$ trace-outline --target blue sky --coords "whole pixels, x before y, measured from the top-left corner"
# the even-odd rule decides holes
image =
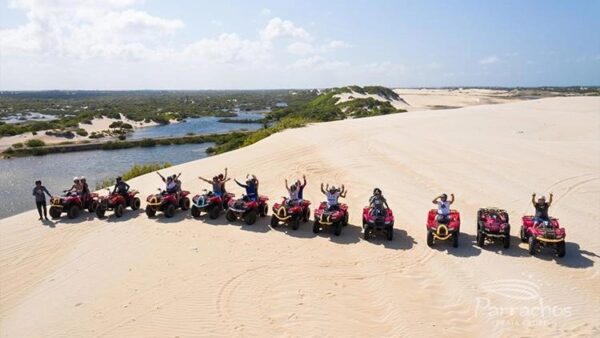
[[[593,85],[600,85],[600,1],[309,1],[209,1],[103,0],[87,1],[65,0],[0,0],[0,89],[150,89],[305,88],[338,86],[350,84],[379,84],[393,87]]]

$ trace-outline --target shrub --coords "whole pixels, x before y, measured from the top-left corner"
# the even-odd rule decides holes
[[[109,126],[109,128],[114,129],[121,128],[123,124],[123,122],[121,121],[114,121],[116,122],[112,122]]]
[[[85,129],[81,128],[76,131],[77,135],[81,136],[83,137],[88,136],[88,132]]]
[[[127,138],[125,134],[120,134],[118,137],[118,139],[122,141],[126,140],[126,138]]]
[[[41,140],[37,139],[29,139],[31,140],[27,140],[25,143],[26,146],[29,147],[33,148],[34,147],[40,147],[45,146],[45,142]]]
[[[24,144],[20,142],[14,144],[12,144],[12,147],[16,149],[20,149],[24,147]]]

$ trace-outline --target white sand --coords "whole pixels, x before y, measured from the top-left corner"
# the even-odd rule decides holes
[[[395,92],[410,105],[409,110],[451,107],[455,108],[469,106],[487,104],[506,103],[520,99],[514,96],[515,92],[504,90],[476,89],[394,89]]]
[[[337,103],[338,104],[356,99],[361,99],[372,98],[378,101],[385,102],[389,102],[394,108],[399,109],[403,109],[407,110],[411,107],[407,103],[402,100],[393,99],[389,99],[384,97],[380,95],[372,94],[366,94],[358,93],[353,91],[350,93],[344,92],[344,93],[333,95],[339,99]]]
[[[284,194],[283,179],[307,174],[309,182],[305,196],[314,203],[323,199],[317,188],[320,181],[346,185],[349,190],[350,224],[338,238],[328,232],[313,236],[310,224],[303,224],[298,231],[270,229],[267,218],[250,227],[227,223],[223,217],[216,221],[195,220],[180,211],[174,219],[147,219],[145,215],[128,212],[124,218],[61,220],[54,229],[40,225],[34,210],[0,221],[0,337],[60,337],[323,336],[351,337],[368,336],[600,336],[600,244],[597,233],[600,216],[600,98],[555,98],[534,101],[393,115],[320,124],[279,133],[250,147],[171,168],[164,173],[183,172],[184,187],[196,192],[207,186],[194,177],[215,174],[227,165],[232,176],[241,178],[251,171],[261,178],[261,192],[275,198]],[[515,236],[507,252],[497,244],[480,249],[474,245],[476,208],[497,205],[509,210],[516,237],[521,214],[531,213],[530,196],[533,191],[544,194],[553,191],[556,199],[551,211],[567,227],[567,257],[557,260],[549,251],[533,258]],[[425,218],[433,197],[443,192],[455,192],[463,223],[459,249],[443,243],[431,249],[426,244]],[[375,186],[381,187],[397,217],[394,242],[361,240],[361,209]],[[145,195],[161,185],[157,175],[151,174],[133,180],[129,183]],[[524,290],[533,296],[529,300],[516,299]],[[240,194],[240,189],[229,184],[229,189]]]

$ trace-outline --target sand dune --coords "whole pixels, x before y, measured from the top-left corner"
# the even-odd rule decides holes
[[[189,214],[179,213],[172,219],[147,219],[143,213],[128,212],[123,218],[62,220],[52,228],[38,224],[35,211],[0,220],[0,337],[38,337],[71,336],[89,337],[292,336],[551,336],[600,336],[600,244],[596,236],[600,217],[600,98],[554,98],[533,101],[403,114],[318,124],[305,128],[285,131],[244,149],[174,167],[167,172],[181,172],[185,187],[195,192],[206,186],[194,177],[212,175],[228,165],[231,176],[241,178],[249,172],[259,175],[262,192],[275,200],[284,193],[283,180],[306,173],[309,181],[305,197],[314,202],[321,200],[318,183],[346,184],[351,215],[350,224],[338,238],[327,232],[313,235],[307,223],[297,231],[269,228],[267,218],[252,226],[227,223],[223,217],[215,221],[190,219]],[[532,258],[515,236],[508,251],[495,244],[481,249],[474,245],[476,208],[497,205],[509,210],[516,237],[520,215],[533,212],[529,199],[533,191],[544,194],[553,191],[557,200],[551,211],[567,228],[567,257],[558,260],[548,252]],[[443,192],[455,192],[463,223],[459,249],[443,243],[431,249],[425,243],[425,218],[433,197]],[[394,242],[377,239],[368,242],[360,238],[361,209],[375,186],[381,187],[397,216]],[[146,195],[161,185],[156,174],[149,174],[129,182]],[[228,189],[240,194],[240,189],[231,184]]]

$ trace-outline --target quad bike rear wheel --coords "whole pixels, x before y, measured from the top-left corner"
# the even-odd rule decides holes
[[[244,220],[247,225],[252,225],[256,222],[257,216],[257,211],[255,210],[249,210],[244,217]]]
[[[371,236],[371,232],[372,232],[371,226],[365,225],[364,227],[364,231],[363,238],[368,241]]]
[[[268,204],[265,203],[260,209],[259,213],[260,217],[265,217],[268,213]]]
[[[315,219],[313,226],[313,233],[315,233],[315,234],[320,232],[320,225],[319,221]]]
[[[216,219],[219,217],[220,211],[219,207],[216,205],[214,205],[210,207],[208,213],[210,219]]]
[[[278,227],[279,223],[279,220],[277,219],[275,215],[272,215],[270,223],[271,227],[274,228]]]
[[[105,216],[106,210],[106,209],[100,206],[96,209],[96,214],[98,218],[103,218]]]
[[[521,242],[526,243],[528,242],[528,236],[525,232],[525,230],[524,226],[521,226],[520,230],[520,234]]]
[[[530,236],[528,240],[529,246],[529,251],[530,255],[535,255],[536,251],[536,241],[535,237],[531,236]]]
[[[166,207],[164,211],[165,217],[170,218],[172,218],[175,214],[176,209],[174,205],[171,203],[169,203],[167,207]]]
[[[343,225],[342,221],[337,221],[335,225],[334,235],[336,236],[340,236],[342,231]]]
[[[434,243],[434,239],[433,234],[431,231],[428,231],[427,236],[427,245],[430,247],[432,247]]]
[[[80,210],[79,206],[75,205],[72,205],[69,209],[67,214],[68,216],[68,218],[73,219],[78,217],[79,216]]]
[[[225,215],[227,220],[230,222],[236,221],[237,220],[237,216],[235,215],[233,211],[229,210],[228,210]]]
[[[189,209],[191,205],[191,202],[189,198],[187,197],[185,197],[181,200],[180,205],[181,209],[184,211]]]
[[[557,248],[557,256],[561,258],[565,256],[566,252],[566,245],[565,241],[563,241],[556,244]]]
[[[97,209],[99,205],[97,201],[93,201],[89,203],[88,210],[90,213],[94,213],[96,209]]]
[[[303,220],[301,220],[305,223],[309,221],[310,213],[310,208],[307,207],[305,211],[303,216]]]
[[[511,241],[509,232],[506,232],[505,236],[503,238],[503,247],[504,249],[508,249],[510,246],[510,241]]]
[[[192,217],[196,218],[200,216],[201,212],[199,208],[197,206],[193,205],[191,208],[191,213]]]
[[[51,218],[55,219],[60,218],[62,212],[60,208],[54,207],[50,207],[49,213],[50,213]]]
[[[116,205],[114,211],[115,216],[118,218],[122,217],[124,208],[123,209],[123,205],[119,203],[119,204]]]
[[[147,206],[145,210],[146,215],[149,217],[154,217],[156,214],[156,209],[153,207]]]
[[[139,209],[141,205],[141,200],[137,197],[135,197],[131,202],[131,209],[134,210],[134,211]]]

